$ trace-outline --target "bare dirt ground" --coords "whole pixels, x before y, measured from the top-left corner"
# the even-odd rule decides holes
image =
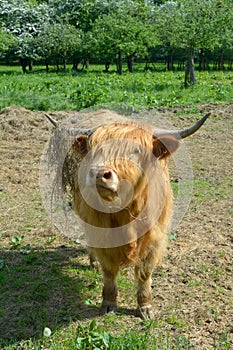
[[[190,348],[201,349],[224,348],[222,344],[228,338],[228,343],[233,341],[233,252],[232,248],[233,242],[233,199],[232,166],[233,142],[233,104],[223,106],[207,104],[195,107],[204,113],[212,110],[212,115],[206,124],[197,134],[185,141],[191,156],[194,172],[194,189],[191,204],[181,224],[173,234],[167,257],[154,274],[154,303],[156,307],[157,330],[168,331],[173,334],[183,336],[190,340]],[[0,111],[1,167],[0,188],[1,200],[0,273],[9,271],[9,277],[1,277],[4,284],[0,312],[0,338],[4,339],[33,337],[37,332],[36,326],[30,326],[39,314],[39,303],[32,304],[29,297],[27,306],[25,300],[20,304],[21,293],[27,291],[27,285],[34,286],[35,291],[30,293],[38,293],[36,276],[31,275],[30,281],[25,278],[25,287],[18,294],[17,287],[17,278],[22,278],[20,270],[16,269],[16,265],[22,263],[19,248],[12,256],[12,237],[22,238],[25,243],[29,244],[28,248],[48,252],[45,263],[57,263],[62,270],[69,259],[75,259],[79,266],[87,264],[86,253],[58,231],[46,216],[41,202],[39,188],[39,168],[42,151],[51,133],[52,127],[41,112],[33,112],[12,105]],[[184,108],[168,109],[155,112],[170,121],[174,126],[179,127],[190,125],[196,119],[194,115],[188,114]],[[130,327],[134,324],[134,312],[135,302],[134,292],[126,289],[119,297],[119,306],[123,306],[121,320]],[[56,312],[64,301],[64,297],[58,287],[50,292],[50,298],[45,303],[50,312],[51,317],[56,317]],[[82,311],[82,321],[97,316],[96,308],[81,307]],[[18,324],[22,321],[21,314],[25,316],[29,306],[35,309],[27,320],[27,326]],[[74,114],[74,112],[50,112],[53,117],[61,119]],[[34,255],[31,254],[26,266],[29,272]],[[74,305],[77,296],[70,293],[69,297]],[[34,272],[43,275],[43,264]],[[63,318],[69,319],[68,310]],[[14,281],[10,280],[11,272],[14,276]],[[83,283],[82,290],[89,287]],[[37,298],[42,298],[42,290]],[[98,289],[96,299],[100,298]],[[25,255],[28,247],[24,246]],[[44,319],[40,324],[47,324]],[[25,274],[25,267],[21,266]],[[75,289],[71,291],[75,294]]]

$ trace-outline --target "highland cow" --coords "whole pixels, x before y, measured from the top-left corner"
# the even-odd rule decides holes
[[[176,131],[154,129],[150,126],[140,122],[127,119],[109,111],[104,110],[90,114],[90,120],[95,117],[101,122],[88,128],[84,127],[76,130],[71,152],[78,160],[76,169],[72,174],[72,186],[73,208],[84,224],[86,233],[86,239],[91,255],[96,257],[100,264],[103,272],[102,312],[111,312],[116,310],[117,304],[117,276],[120,269],[126,266],[134,265],[137,293],[138,313],[143,319],[153,317],[153,312],[151,286],[151,277],[154,267],[160,263],[166,251],[167,243],[167,232],[173,209],[173,195],[170,183],[167,162],[168,158],[178,149],[180,139],[187,137],[197,131],[207,118],[209,114],[187,129]],[[69,162],[73,160],[70,156]]]

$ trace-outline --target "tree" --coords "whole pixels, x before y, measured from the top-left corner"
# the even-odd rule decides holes
[[[17,44],[17,40],[15,36],[10,33],[7,32],[0,27],[0,53],[4,53],[5,52],[11,47]]]
[[[52,12],[49,8],[47,4],[43,3],[38,5],[35,2],[23,0],[0,0],[0,20],[2,23],[2,27],[12,34],[17,38],[18,42],[14,49],[14,54],[20,59],[24,73],[26,70],[26,66],[29,61],[31,66],[31,60],[35,58],[34,43],[34,38],[38,36],[38,35],[45,23],[50,21],[52,17]]]
[[[217,6],[218,11],[218,15],[216,19],[216,24],[218,28],[218,35],[219,39],[215,48],[214,53],[217,57],[217,68],[222,70],[223,68],[224,70],[224,55],[228,55],[228,56],[232,61],[233,38],[233,31],[232,27],[233,13],[232,1],[230,0],[225,0],[223,1],[218,1]]]
[[[178,6],[177,2],[167,1],[165,4],[157,7],[152,16],[153,29],[157,34],[162,44],[162,47],[165,55],[167,55],[167,66],[168,70],[173,70],[173,57],[175,52],[177,48],[177,39],[180,35],[181,16],[179,16],[178,10]]]
[[[151,34],[151,26],[142,20],[142,14],[139,12],[134,10],[128,11],[128,7],[125,7],[116,12],[99,17],[95,22],[92,29],[93,40],[95,43],[95,50],[99,55],[109,59],[116,58],[117,72],[122,75],[122,64],[123,58],[127,59],[129,71],[133,72],[133,62],[136,55],[146,56],[148,47],[155,43]]]
[[[160,33],[160,37],[164,44],[173,51],[177,48],[184,49],[186,53],[186,58],[185,77],[184,82],[185,86],[194,84],[196,80],[194,66],[195,53],[201,50],[212,50],[219,44],[221,30],[219,26],[224,26],[224,23],[219,24],[219,0],[178,0],[174,2],[170,0],[156,9],[154,17],[154,25],[156,29]]]
[[[64,21],[77,27],[81,29],[85,32],[90,31],[95,20],[100,16],[104,14],[108,14],[113,11],[117,3],[115,0],[104,0],[106,1],[100,0],[67,0],[69,1],[54,0],[51,5],[54,9],[57,17]]]
[[[47,71],[48,69],[48,64],[50,59],[56,59],[58,68],[58,59],[59,57],[63,60],[64,70],[66,70],[67,61],[75,52],[79,48],[81,44],[81,40],[82,32],[73,26],[68,24],[58,23],[52,24],[46,24],[45,26],[36,39],[35,38],[36,51],[39,57],[45,59]]]
[[[183,63],[186,58],[185,80],[184,78],[185,87],[195,83],[194,59],[199,58],[199,69],[208,68],[208,58],[214,58],[217,69],[223,69],[226,56],[231,61],[233,43],[232,24],[233,13],[232,0],[178,0],[172,1],[160,0],[65,0],[0,0],[0,51],[8,50],[7,55],[11,52],[15,58],[20,59],[24,73],[27,66],[32,69],[32,60],[45,59],[48,69],[48,62],[52,59],[60,62],[62,59],[65,69],[67,60],[73,58],[74,69],[81,60],[93,59],[100,62],[105,62],[107,71],[110,63],[116,62],[118,73],[122,74],[122,63],[124,59],[127,63],[129,71],[133,71],[135,59],[149,57],[148,52],[153,53],[153,57],[158,54],[166,59],[167,69],[174,69],[173,60],[180,57]],[[18,39],[12,47],[11,43],[14,38]]]
[[[78,0],[70,0],[66,1],[54,0],[53,3],[57,16],[83,31],[85,36],[89,41],[85,43],[85,48],[82,53],[82,56],[86,59],[92,56],[96,58],[96,49],[102,55],[106,62],[112,61],[116,54],[113,50],[110,52],[101,41],[104,36],[102,28],[97,28],[99,23],[99,27],[109,19],[113,24],[114,20],[112,17],[116,16],[118,21],[120,21],[124,28],[127,26],[127,23],[128,17],[134,17],[136,22],[141,15],[141,18],[152,5],[153,7],[153,1],[149,0],[122,0],[118,1],[112,0]],[[133,70],[133,64],[134,54],[128,56],[129,69]],[[115,37],[119,34],[118,26],[114,23],[117,31]],[[125,55],[118,50],[119,56]],[[145,25],[141,30],[143,36],[143,30],[146,26]],[[132,27],[130,22],[127,27]],[[111,27],[111,33],[113,31]],[[117,61],[121,62],[121,59]]]
[[[179,2],[179,10],[182,21],[180,29],[181,31],[178,42],[179,46],[186,49],[187,54],[187,58],[185,72],[185,79],[184,84],[187,86],[195,83],[194,58],[195,50],[212,50],[219,43],[218,10],[218,0],[183,0]]]
[[[216,1],[202,0],[193,0],[189,1],[187,0],[183,0],[179,5],[179,9],[182,20],[181,28],[182,34],[179,39],[179,43],[181,47],[185,48],[187,53],[187,58],[185,72],[185,79],[184,83],[186,87],[191,84],[194,84],[196,80],[194,68],[194,55],[196,50],[205,49],[203,50],[211,49],[215,46],[218,40],[218,35],[216,25]]]

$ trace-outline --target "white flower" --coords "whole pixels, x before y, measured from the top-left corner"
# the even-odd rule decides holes
[[[49,337],[51,334],[51,329],[47,327],[45,327],[43,333],[43,334],[45,337]]]

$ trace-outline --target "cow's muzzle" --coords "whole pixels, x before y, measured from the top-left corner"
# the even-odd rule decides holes
[[[99,193],[103,190],[109,190],[113,192],[116,192],[118,187],[119,181],[117,174],[111,169],[106,167],[94,166],[92,167],[91,167],[88,173],[87,178],[86,184],[89,186],[95,186],[98,190]]]

